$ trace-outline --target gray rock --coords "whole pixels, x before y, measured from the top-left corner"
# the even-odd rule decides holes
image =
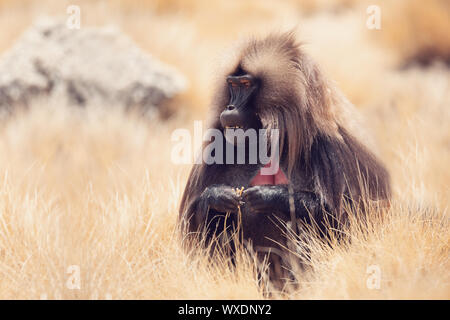
[[[16,44],[0,58],[0,111],[12,110],[18,105],[28,106],[34,99],[44,96],[71,105],[86,106],[92,104],[99,104],[107,106],[120,105],[127,107],[138,107],[151,112],[157,110],[163,101],[171,98],[186,88],[186,80],[177,71],[152,57],[137,47],[129,38],[113,27],[96,28],[92,27],[83,27],[79,29],[66,28],[65,21],[46,18],[39,21],[23,34]]]

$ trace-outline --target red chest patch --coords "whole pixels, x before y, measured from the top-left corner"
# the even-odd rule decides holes
[[[251,186],[266,185],[273,185],[288,184],[289,182],[286,176],[281,169],[282,168],[278,168],[278,170],[276,174],[270,175],[262,175],[260,170],[256,176],[251,180],[250,184]],[[270,167],[270,163],[264,166],[266,167]]]

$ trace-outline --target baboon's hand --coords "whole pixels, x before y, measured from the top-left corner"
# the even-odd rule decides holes
[[[245,204],[246,211],[253,213],[269,213],[272,211],[277,211],[285,208],[284,200],[282,196],[285,189],[277,186],[269,186],[263,185],[261,186],[257,186],[251,187],[243,191],[242,196],[242,200]]]
[[[220,212],[236,212],[238,207],[240,204],[240,197],[235,191],[232,187],[224,185],[214,185],[206,188],[203,192],[201,196],[200,211],[206,213],[210,208]]]

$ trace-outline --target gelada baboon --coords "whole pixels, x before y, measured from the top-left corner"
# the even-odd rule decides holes
[[[349,132],[348,115],[351,105],[330,82],[325,79],[318,67],[297,43],[294,33],[272,34],[263,39],[247,41],[238,51],[237,57],[221,80],[213,101],[212,120],[209,127],[224,132],[223,138],[222,162],[195,164],[188,179],[180,207],[180,223],[187,234],[203,234],[206,240],[216,239],[239,225],[243,241],[251,240],[253,250],[270,261],[271,278],[282,277],[283,258],[279,256],[286,252],[286,233],[282,231],[294,219],[326,228],[331,225],[338,226],[346,221],[347,207],[358,207],[361,213],[361,204],[367,200],[388,201],[390,193],[389,174],[374,154]],[[237,148],[236,140],[226,138],[227,130],[240,130],[256,129],[279,130],[279,170],[271,174],[261,175],[261,169],[268,163],[251,163],[246,154],[244,163],[230,163],[225,160],[229,151]],[[245,139],[245,151],[251,152],[252,145]],[[269,145],[270,153],[275,152],[273,147]],[[232,154],[235,161],[237,152]],[[262,147],[260,141],[256,148]],[[215,149],[216,157],[220,154]]]

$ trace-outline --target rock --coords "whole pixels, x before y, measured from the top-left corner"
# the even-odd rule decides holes
[[[42,96],[64,100],[62,102],[70,105],[87,106],[91,104],[99,104],[107,106],[120,105],[127,107],[140,107],[146,112],[153,112],[159,108],[162,102],[173,97],[186,88],[186,79],[171,67],[157,60],[141,50],[126,36],[114,27],[105,27],[101,28],[85,27],[78,29],[68,29],[64,21],[46,18],[39,21],[26,31],[14,46],[0,58],[0,111],[11,110],[18,105],[28,106],[35,99]]]

